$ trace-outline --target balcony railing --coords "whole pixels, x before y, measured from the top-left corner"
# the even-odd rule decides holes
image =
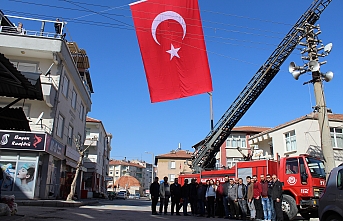
[[[36,31],[21,29],[16,28],[18,27],[6,26],[0,26],[0,32],[2,33],[6,33],[18,35],[22,35],[39,37],[48,38],[62,39],[66,36],[60,34],[48,32]]]

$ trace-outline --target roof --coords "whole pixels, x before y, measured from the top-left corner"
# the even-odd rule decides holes
[[[0,96],[12,97],[26,99],[32,99],[43,100],[43,96],[41,87],[40,74],[38,73],[21,72],[17,70],[9,60],[9,59],[5,57],[1,52],[0,54]]]
[[[191,155],[192,153],[188,151],[183,150],[179,150],[177,151],[172,151],[169,153],[164,154],[156,156],[156,159],[191,159]]]
[[[280,129],[287,126],[300,122],[306,120],[318,120],[318,113],[310,113],[310,114],[300,117],[285,123],[269,129],[262,132],[251,137],[248,139],[252,139],[260,136]],[[339,121],[343,121],[343,114],[338,114],[328,113],[328,118],[333,121],[335,120]]]
[[[250,133],[248,132],[256,133],[260,133],[269,129],[272,129],[269,127],[265,127],[249,126],[237,126],[239,127],[234,127],[232,130],[232,132],[243,132]]]
[[[86,118],[86,122],[92,122],[97,123],[101,123],[101,121],[97,119],[93,118],[87,116]]]
[[[130,166],[140,168],[145,168],[145,167],[137,163],[132,163],[127,161],[117,160],[110,160],[109,165],[117,166],[115,165]]]
[[[129,189],[131,187],[136,186],[134,187],[140,186],[140,182],[134,177],[130,176],[124,176],[120,177],[117,181],[116,179],[115,185],[117,186],[117,188],[123,187]]]

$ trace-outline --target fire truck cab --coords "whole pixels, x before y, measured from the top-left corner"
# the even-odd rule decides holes
[[[271,160],[264,160],[242,161],[236,163],[236,165],[229,169],[202,171],[197,174],[183,174],[179,176],[179,181],[182,185],[185,179],[190,179],[195,178],[199,182],[204,182],[209,179],[224,181],[224,176],[227,175],[231,178],[243,178],[244,181],[247,176],[257,175],[258,177],[262,174],[276,174],[281,182],[283,183],[283,201],[282,206],[289,219],[293,219],[299,211],[305,219],[318,216],[318,203],[319,197],[325,186],[325,172],[323,162],[316,158],[306,155],[301,155],[299,156],[281,158],[277,161]]]

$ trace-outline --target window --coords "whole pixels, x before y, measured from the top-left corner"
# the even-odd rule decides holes
[[[74,88],[72,92],[72,97],[71,104],[73,109],[77,108],[76,107],[77,98],[77,94]]]
[[[83,121],[84,111],[84,106],[81,102],[80,106],[80,110],[79,117],[81,121]]]
[[[65,74],[63,78],[62,90],[62,94],[66,97],[68,97],[69,81],[69,80],[66,75],[66,72],[63,73]]]
[[[81,146],[82,142],[83,143],[81,138],[82,138],[80,134],[78,132],[77,138],[77,140]]]
[[[58,137],[63,138],[63,133],[64,121],[64,117],[61,115],[58,116],[57,131],[57,136],[60,136]]]
[[[67,143],[70,145],[72,145],[73,133],[73,127],[70,125],[69,124],[68,130],[68,134]]]
[[[333,148],[339,148],[343,149],[343,133],[342,128],[330,128],[331,139]]]
[[[176,168],[175,161],[171,161],[170,164],[170,169],[175,169]]]
[[[338,171],[337,178],[337,188],[341,190],[343,189],[343,169],[342,169]]]
[[[298,174],[299,172],[298,163],[298,159],[296,158],[290,158],[292,159],[287,159],[286,162],[286,169],[285,173],[288,174]]]
[[[286,148],[286,152],[296,151],[297,150],[296,143],[296,139],[295,130],[288,132],[284,134],[285,138]]]
[[[227,167],[229,168],[233,168],[231,167],[235,166],[236,162],[240,161],[243,159],[241,158],[227,158]]]
[[[90,136],[90,128],[86,128],[86,137],[89,138]]]
[[[226,147],[233,148],[242,147],[240,148],[245,148],[247,146],[246,143],[246,139],[245,135],[231,135],[228,139],[227,137],[226,143]]]
[[[170,182],[174,182],[175,178],[175,174],[169,174],[169,178]]]

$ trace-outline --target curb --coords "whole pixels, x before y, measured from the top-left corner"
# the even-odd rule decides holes
[[[99,200],[95,200],[79,201],[72,201],[54,200],[15,200],[15,204],[16,202],[18,206],[32,206],[51,207],[78,207],[86,205],[91,205],[99,203]]]

